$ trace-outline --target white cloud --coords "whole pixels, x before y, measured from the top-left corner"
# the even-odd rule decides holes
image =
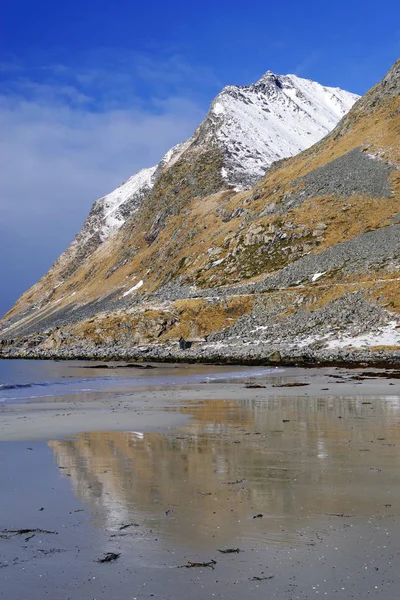
[[[51,222],[57,215],[66,213],[63,227],[74,222],[78,225],[96,198],[108,192],[140,168],[154,165],[168,148],[188,137],[204,116],[204,110],[192,101],[177,97],[154,101],[149,108],[116,108],[99,112],[86,108],[80,93],[69,86],[53,93],[46,86],[41,89],[41,96],[29,99],[21,95],[0,96],[0,159],[2,166],[2,175],[0,179],[0,199],[2,220],[28,230],[32,220]],[[70,105],[71,96],[80,100],[74,107]]]

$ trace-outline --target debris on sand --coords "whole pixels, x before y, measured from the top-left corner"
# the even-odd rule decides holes
[[[242,551],[238,548],[230,548],[226,549],[218,549],[219,552],[223,554],[228,554],[239,553]]]
[[[127,363],[129,364],[121,365],[100,364],[94,365],[86,365],[80,366],[80,368],[89,369],[122,369],[126,368],[145,369],[149,370],[150,369],[155,369],[158,367],[151,365],[147,364]]]
[[[181,565],[176,568],[200,568],[207,567],[213,569],[214,569],[217,563],[215,560],[211,559],[210,561],[206,562],[193,562],[189,561],[186,565]]]
[[[263,518],[263,514],[261,513],[258,514],[253,516],[253,519]]]
[[[6,529],[2,530],[0,530],[0,534],[11,536],[14,535],[24,535],[40,533],[45,534],[49,534],[58,535],[58,533],[54,531],[45,530],[37,528],[33,529],[27,528],[26,529],[10,530]]]
[[[64,549],[52,548],[48,550],[43,549],[39,549],[38,552],[44,555],[46,555],[66,552],[66,550]]]
[[[222,482],[226,485],[235,485],[243,483],[246,480],[242,479],[239,479],[241,480],[236,480],[224,482]]]
[[[148,370],[151,369],[155,369],[158,367],[151,365],[147,364],[145,365],[133,363],[129,363],[123,366],[119,366],[119,368],[129,368],[144,369]]]
[[[127,524],[123,524],[119,527],[119,531],[122,531],[126,529],[134,526],[138,526],[138,525],[133,523],[129,523]]]
[[[98,559],[94,562],[103,563],[107,563],[112,562],[116,560],[120,557],[121,553],[120,553],[109,552],[105,554],[103,558]]]
[[[301,387],[310,385],[309,383],[299,382],[295,382],[291,383],[279,384],[275,384],[271,387],[279,388],[278,387],[282,388],[291,387]]]
[[[248,579],[251,581],[260,581],[269,580],[275,577],[273,576],[275,575],[271,575],[269,576],[261,576],[263,577],[255,576]]]
[[[255,384],[249,384],[245,385],[245,388],[250,389],[257,389],[264,388],[265,390],[266,386],[265,385]]]
[[[326,516],[331,516],[343,518],[349,518],[354,516],[355,515],[350,515],[342,513],[326,513],[325,512]]]
[[[392,371],[387,370],[380,372],[363,372],[357,375],[351,377],[352,380],[362,381],[366,379],[384,378],[387,379],[400,379],[400,371]]]

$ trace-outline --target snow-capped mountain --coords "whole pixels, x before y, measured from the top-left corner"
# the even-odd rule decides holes
[[[250,187],[259,180],[274,161],[292,156],[309,147],[331,131],[357,100],[359,96],[337,88],[325,87],[318,83],[292,75],[280,76],[269,71],[257,82],[249,86],[228,86],[215,98],[205,119],[190,139],[168,151],[157,166],[141,170],[109,194],[95,202],[82,230],[75,239],[70,250],[83,243],[91,251],[122,227],[128,217],[138,210],[148,192],[152,189],[165,167],[170,168],[189,148],[200,149],[206,146],[218,147],[223,157],[222,177],[226,186],[242,190]]]
[[[244,190],[253,186],[265,173],[274,161],[292,156],[309,147],[329,133],[357,100],[359,96],[337,88],[325,87],[318,83],[291,75],[281,76],[268,71],[259,81],[249,86],[226,86],[212,102],[208,113],[191,138],[169,150],[157,165],[140,171],[132,176],[113,191],[95,202],[81,230],[66,250],[59,258],[51,271],[57,281],[65,281],[90,256],[106,241],[113,237],[129,220],[140,214],[142,206],[148,212],[155,211],[154,222],[147,225],[150,231],[148,239],[152,240],[159,234],[159,223],[180,208],[172,205],[184,193],[182,187],[198,180],[201,172],[205,186],[192,186],[191,193],[197,196],[205,196],[223,189]],[[164,194],[169,185],[164,186],[165,175],[174,172],[175,164],[179,173],[179,165],[184,167],[185,175],[175,176],[172,194]],[[218,168],[213,167],[212,175],[201,162],[194,166],[198,157],[212,154],[218,157]],[[153,198],[152,194],[156,192],[157,184],[163,189]]]
[[[251,187],[264,175],[266,170],[274,161],[295,155],[309,147],[321,139],[334,128],[339,121],[350,109],[358,98],[357,95],[335,88],[325,87],[313,81],[300,78],[294,75],[279,76],[269,71],[256,83],[247,87],[227,86],[213,101],[208,118],[214,125],[216,140],[226,149],[225,169],[224,174],[228,182],[235,185],[240,189]]]

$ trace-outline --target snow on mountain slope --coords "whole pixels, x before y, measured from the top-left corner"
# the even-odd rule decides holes
[[[139,200],[141,196],[151,189],[153,182],[153,177],[157,167],[152,168],[144,169],[131,177],[112,192],[97,201],[98,206],[101,207],[103,214],[103,222],[101,226],[100,233],[101,241],[107,239],[113,232],[121,227],[125,221],[127,209],[126,203],[135,198],[135,205],[130,201],[130,214],[139,208]]]
[[[214,100],[207,118],[211,134],[224,149],[225,160],[223,174],[227,181],[240,189],[248,188],[259,180],[274,161],[294,155],[314,144],[331,131],[357,100],[358,96],[340,89],[322,86],[318,83],[292,75],[280,76],[268,71],[258,82],[249,86],[227,86]]]
[[[133,214],[140,208],[143,198],[152,188],[162,170],[168,165],[172,165],[180,156],[191,140],[177,145],[168,151],[157,165],[151,168],[143,169],[132,176],[113,191],[95,202],[88,218],[88,222],[95,215],[100,218],[100,222],[94,227],[94,231],[99,233],[101,243],[122,227],[127,217]]]
[[[107,195],[95,201],[81,231],[76,237],[72,245],[91,242],[95,245],[103,242],[121,228],[127,218],[139,210],[146,195],[153,187],[163,169],[174,164],[188,146],[191,140],[175,146],[167,152],[156,166],[139,171]]]
[[[144,198],[154,185],[157,166],[147,169],[143,169],[131,177],[110,193],[94,202],[93,206],[80,231],[69,246],[57,260],[54,266],[60,268],[62,272],[62,278],[66,277],[78,267],[81,261],[91,254],[106,240],[122,227],[128,216],[134,213],[139,209]]]

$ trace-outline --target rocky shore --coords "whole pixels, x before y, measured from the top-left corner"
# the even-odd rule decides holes
[[[295,348],[278,344],[271,345],[246,343],[225,345],[218,343],[212,344],[205,342],[194,342],[190,349],[181,350],[178,343],[166,345],[154,344],[132,348],[125,348],[117,344],[99,348],[87,347],[82,346],[61,348],[50,350],[24,346],[19,347],[11,346],[2,346],[0,353],[0,359],[95,360],[113,361],[111,360],[187,363],[218,364],[293,366],[370,366],[390,368],[400,366],[400,350],[372,350],[368,348],[355,349],[347,348],[327,349]]]

